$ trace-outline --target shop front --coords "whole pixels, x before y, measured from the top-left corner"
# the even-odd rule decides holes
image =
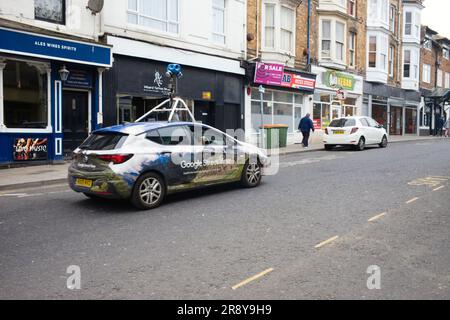
[[[313,99],[313,109],[312,115],[315,127],[318,130],[326,128],[333,119],[349,116],[356,116],[361,114],[363,77],[348,73],[335,71],[313,65],[312,72],[317,74],[317,79],[316,88]]]
[[[437,135],[437,120],[441,118],[445,121],[450,118],[450,89],[441,88],[437,88],[432,90],[421,89],[422,99],[422,103],[420,109],[419,115],[420,127],[420,135]]]
[[[242,107],[243,103],[244,71],[240,66],[238,61],[210,56],[198,53],[192,58],[192,54],[176,49],[158,46],[144,42],[120,38],[108,35],[108,41],[114,48],[114,67],[104,73],[104,125],[111,125],[134,121],[167,99],[170,91],[169,86],[169,78],[165,75],[168,63],[177,63],[181,65],[183,76],[177,80],[177,95],[185,101],[197,121],[207,124],[222,130],[243,128]],[[167,120],[167,115],[163,113],[157,118],[152,118],[153,122]]]
[[[363,115],[372,117],[385,128],[390,135],[418,135],[420,121],[419,108],[421,104],[420,93],[416,91],[405,90],[395,87],[374,83],[364,82]]]
[[[102,125],[102,104],[100,90],[102,83],[101,77],[103,70],[112,64],[111,47],[72,38],[63,38],[59,35],[35,33],[18,29],[1,27],[0,33],[0,165],[6,165],[46,163],[62,160],[87,137],[90,131]]]
[[[306,113],[310,112],[310,98],[314,91],[316,79],[315,75],[293,69],[285,68],[282,64],[264,63],[257,63],[248,65],[247,72],[246,109],[246,121],[245,125],[246,131],[246,139],[252,143],[256,144],[260,133],[261,121],[266,125],[276,124],[277,125],[286,125],[288,128],[287,144],[291,144],[300,139],[300,135],[297,131],[298,126],[301,119]],[[263,86],[265,91],[261,100],[261,95],[259,91],[259,86]],[[263,105],[263,114],[261,117],[261,101]]]

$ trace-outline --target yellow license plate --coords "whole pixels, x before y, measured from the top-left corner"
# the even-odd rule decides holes
[[[344,134],[344,131],[342,130],[337,130],[332,132],[334,132],[334,134]]]
[[[75,182],[75,185],[83,187],[86,187],[91,188],[92,186],[93,181],[88,179],[85,179],[77,178]]]

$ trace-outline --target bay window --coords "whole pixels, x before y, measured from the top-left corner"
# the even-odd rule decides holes
[[[322,49],[321,51],[322,57],[329,58],[331,57],[331,21],[329,20],[323,20],[322,23],[322,37],[321,35],[322,41],[321,40],[322,45]]]
[[[177,34],[179,31],[179,16],[178,11],[179,5],[178,0],[128,0],[128,6],[127,15],[128,23],[137,25],[160,31]]]
[[[346,62],[346,38],[347,32],[345,23],[341,22],[337,20],[327,19],[321,20],[320,29],[320,59],[324,59],[327,60],[327,63],[335,63],[341,65]]]
[[[405,35],[411,35],[412,33],[412,12],[405,12]]]
[[[283,5],[277,5],[273,3],[264,3],[263,22],[263,43],[265,49],[285,51],[291,54],[295,54],[295,11],[293,8]]]
[[[377,58],[376,60],[377,54],[377,37],[375,36],[370,36],[369,39],[369,62],[368,64],[369,68],[376,68],[377,66]]]
[[[294,24],[295,26],[294,19],[294,10],[284,6],[282,6],[281,9],[281,49],[285,51],[292,52],[294,48],[293,49],[293,44]]]
[[[345,26],[343,23],[337,22],[336,23],[336,59],[342,61],[344,60],[344,42],[345,30]]]
[[[410,78],[411,74],[411,69],[410,71],[411,65],[411,51],[409,50],[404,50],[404,75],[403,73],[404,78]]]

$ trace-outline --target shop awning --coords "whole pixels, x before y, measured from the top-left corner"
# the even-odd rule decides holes
[[[436,88],[427,95],[425,95],[426,98],[430,98],[444,100],[442,101],[450,100],[450,89],[446,88]]]
[[[47,59],[63,61],[97,66],[112,67],[112,53],[111,46],[101,44],[87,40],[83,41],[70,39],[65,37],[60,37],[27,31],[0,27],[0,52],[36,57]]]

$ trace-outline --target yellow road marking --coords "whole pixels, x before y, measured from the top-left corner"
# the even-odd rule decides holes
[[[337,234],[336,236],[330,238],[316,245],[315,248],[317,249],[337,239],[338,238]]]
[[[417,197],[415,197],[406,202],[406,204],[410,204],[410,203],[414,202],[420,198]]]
[[[269,268],[245,280],[233,286],[232,289],[235,290],[240,287],[245,285],[267,274],[268,273],[272,272],[274,270],[273,268]]]
[[[371,222],[376,220],[386,215],[387,213],[385,212],[380,214],[379,214],[369,219],[368,222]]]
[[[433,189],[433,191],[437,191],[444,188],[446,186],[440,186],[440,187]]]
[[[428,185],[433,187],[437,187],[438,186],[444,182],[450,179],[450,177],[440,176],[427,176],[429,177],[421,178],[408,182],[408,185],[419,186],[424,185]]]

